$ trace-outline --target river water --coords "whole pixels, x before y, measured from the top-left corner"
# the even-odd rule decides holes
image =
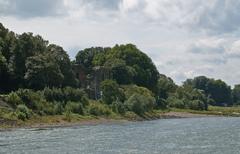
[[[10,131],[0,132],[0,154],[19,154],[23,153],[36,154],[69,154],[73,153],[80,154],[157,154],[199,154],[203,153],[210,154],[240,154],[240,118],[214,117],[208,117],[206,118],[167,119],[142,122],[131,122],[110,124],[106,124],[86,126],[79,126],[60,128],[54,128],[41,130],[37,129],[21,129]]]

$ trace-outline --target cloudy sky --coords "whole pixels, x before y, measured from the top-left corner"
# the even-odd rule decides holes
[[[159,71],[171,77],[179,84],[185,79],[200,75],[205,75],[210,77],[223,79],[229,84],[233,85],[240,82],[240,12],[240,0],[0,0],[0,21],[11,30],[18,33],[27,32],[31,32],[41,35],[52,43],[55,43],[64,47],[72,58],[76,55],[77,51],[84,48],[95,46],[112,46],[116,44],[132,43],[137,45],[139,49],[148,54],[153,60]]]

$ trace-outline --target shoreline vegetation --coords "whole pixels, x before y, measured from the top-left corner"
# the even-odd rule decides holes
[[[50,44],[39,35],[35,35],[31,33],[16,34],[6,28],[0,22],[0,128],[46,127],[69,126],[77,124],[93,124],[113,122],[151,120],[165,118],[181,118],[211,116],[240,116],[240,85],[235,85],[233,88],[222,80],[199,76],[192,79],[186,79],[182,85],[178,85],[169,77],[160,73],[150,57],[132,44],[118,45],[111,47],[93,47],[80,50],[76,55],[75,59],[70,59],[66,51],[60,46],[54,44]]]
[[[191,118],[214,117],[240,117],[240,108],[236,109],[237,108],[215,107],[209,107],[212,108],[208,111],[201,111],[181,109],[177,109],[159,110],[155,110],[142,116],[137,115],[133,113],[128,113],[124,116],[118,115],[104,116],[106,117],[100,116],[101,117],[95,116],[83,116],[75,114],[72,114],[70,119],[66,119],[66,115],[43,116],[32,117],[32,118],[26,121],[12,120],[4,119],[0,119],[0,131],[6,131],[18,129],[22,128],[27,129],[43,129],[54,128],[65,127],[84,126],[88,126],[102,124],[114,124],[130,122],[148,121],[152,120],[169,119]]]

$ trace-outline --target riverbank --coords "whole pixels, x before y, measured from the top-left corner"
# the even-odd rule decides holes
[[[147,113],[141,116],[135,114],[131,112],[126,113],[124,116],[116,115],[108,117],[83,116],[75,114],[71,115],[71,119],[66,119],[65,115],[43,116],[36,116],[28,120],[24,121],[18,120],[14,120],[0,119],[0,131],[13,130],[13,129],[22,128],[30,129],[32,128],[43,129],[48,128],[65,127],[69,127],[83,125],[91,125],[119,123],[139,121],[155,120],[160,119],[166,119],[187,118],[209,117],[213,117],[220,116],[222,115],[205,114],[201,113],[192,113],[189,111],[182,111],[174,109],[166,111],[161,111],[157,110],[151,113]]]

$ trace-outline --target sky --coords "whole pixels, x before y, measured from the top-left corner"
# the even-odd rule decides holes
[[[165,74],[173,79],[176,83],[180,84],[186,79],[201,75],[207,76],[211,78],[222,79],[231,85],[240,84],[240,0],[0,0],[0,21],[4,26],[17,33],[32,32],[35,34],[39,34],[52,43],[58,44],[64,48],[73,60],[79,50],[94,46],[100,46],[109,47],[119,44],[133,43],[142,51],[150,56],[161,74]]]

